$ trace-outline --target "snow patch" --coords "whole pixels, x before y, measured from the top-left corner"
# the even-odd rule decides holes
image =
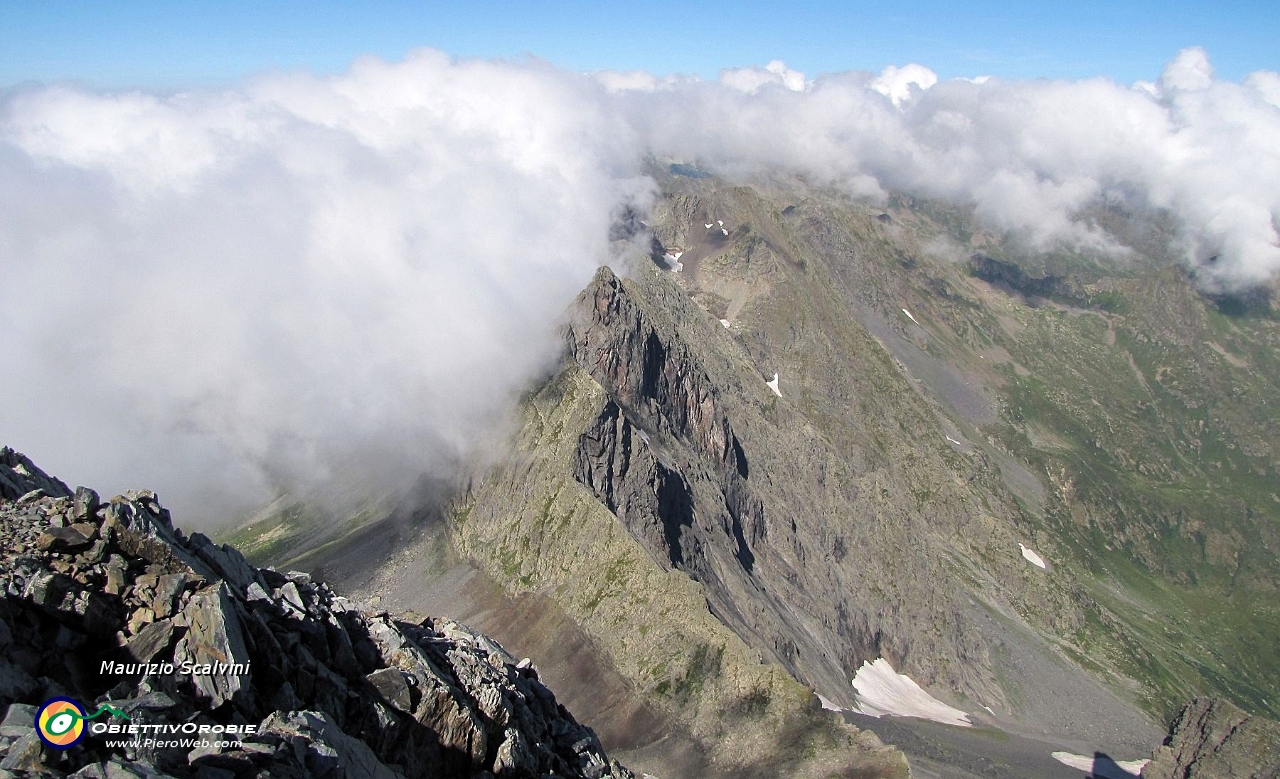
[[[721,231],[723,235],[727,236],[729,233],[727,230],[722,228]]]
[[[765,383],[778,397],[782,397],[779,387],[779,374],[775,372],[773,379],[769,381]]]
[[[946,440],[954,444],[958,445],[962,445],[962,442],[952,438],[948,435],[946,435]]]
[[[1038,554],[1034,551],[1019,543],[1019,547],[1022,555],[1026,560],[1032,564],[1037,566],[1042,569],[1047,569],[1045,560]]]
[[[717,220],[717,225],[718,225],[723,228],[724,224],[722,220]]]
[[[678,261],[683,252],[677,252],[675,253],[664,253],[663,258],[666,262],[669,269],[674,272],[680,272],[683,268],[683,264]]]
[[[986,710],[994,717],[996,713],[992,708],[983,704],[980,704],[982,708]]]
[[[881,657],[872,662],[864,662],[851,682],[858,695],[857,711],[870,716],[881,717],[888,715],[926,719],[945,724],[966,727],[973,726],[967,714],[944,703],[931,696],[907,675],[896,673],[889,662]]]
[[[713,225],[710,223],[705,223],[704,226],[707,229],[711,229]]]
[[[1056,751],[1050,754],[1055,759],[1061,763],[1075,769],[1090,772],[1092,776],[1102,779],[1133,779],[1139,776],[1150,759],[1139,759],[1128,761],[1106,761],[1095,763],[1094,757],[1075,754],[1063,751]]]
[[[726,328],[730,328],[731,324],[729,320],[725,319],[719,319],[720,323]]]
[[[902,311],[914,324],[921,325],[910,312],[906,309],[902,307]]]
[[[840,712],[845,710],[844,709],[836,705],[824,696],[819,693],[817,695],[820,702],[822,709],[830,711]]]

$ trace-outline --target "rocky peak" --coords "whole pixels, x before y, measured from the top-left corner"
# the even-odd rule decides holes
[[[625,288],[621,280],[607,267],[602,267],[575,303],[565,337],[572,355],[622,406],[655,425],[660,431],[682,440],[731,471],[745,477],[748,472],[747,459],[725,413],[713,383],[682,342],[661,331],[652,318]]]
[[[198,532],[186,538],[152,492],[130,492],[104,503],[89,489],[72,490],[8,448],[1,450],[0,583],[6,595],[0,605],[0,769],[79,776],[203,776],[438,777],[633,776],[605,755],[594,733],[558,704],[528,660],[518,662],[493,641],[445,618],[409,621],[359,607],[307,575],[255,568],[232,547],[216,545]],[[88,715],[106,705],[111,716],[98,721],[155,732],[172,725],[181,731],[174,739],[122,736],[118,745],[92,732],[65,752],[44,747],[31,724],[38,706],[54,697],[73,697]],[[242,735],[214,741],[181,733],[229,733],[228,728]]]
[[[848,685],[844,669],[833,652],[795,614],[811,610],[799,576],[785,551],[796,547],[794,523],[769,523],[770,514],[752,484],[747,454],[736,433],[714,379],[687,342],[688,313],[658,285],[643,286],[643,280],[621,280],[603,267],[573,308],[566,337],[572,357],[605,391],[609,398],[590,427],[582,432],[574,461],[574,478],[595,495],[662,564],[680,569],[703,586],[711,611],[735,632],[807,684],[820,679],[838,697]],[[849,642],[861,648],[867,641]]]
[[[765,511],[748,486],[748,458],[733,428],[713,380],[678,333],[676,323],[662,321],[661,310],[642,301],[606,266],[579,297],[572,311],[567,337],[573,359],[601,385],[611,398],[590,428],[582,433],[574,465],[575,480],[587,487],[660,559],[715,587],[726,576],[750,575],[756,559],[751,547],[766,536]]]
[[[0,448],[0,500],[19,500],[23,498],[30,500],[46,495],[53,497],[66,497],[72,494],[70,488],[63,482],[44,473],[26,456],[6,446]]]

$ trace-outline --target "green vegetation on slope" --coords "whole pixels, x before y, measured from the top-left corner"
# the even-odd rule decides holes
[[[883,415],[890,383],[874,369],[847,376],[848,399],[814,380],[826,366],[851,361],[808,334],[820,325],[831,342],[855,319],[867,328],[968,442],[997,464],[1022,509],[1022,524],[1057,564],[1057,595],[1023,603],[1019,611],[1082,663],[1121,683],[1137,681],[1145,708],[1164,719],[1195,693],[1224,693],[1251,710],[1276,716],[1280,702],[1280,458],[1280,411],[1280,326],[1268,291],[1206,296],[1169,253],[1175,231],[1167,218],[1100,204],[1081,216],[1107,228],[1133,251],[1112,255],[1073,250],[1029,251],[1012,237],[984,230],[966,207],[895,197],[880,208],[790,181],[762,183],[750,189],[704,180],[672,180],[656,228],[664,246],[694,247],[680,280],[714,317],[729,312],[739,337],[762,366],[785,364],[793,403],[817,429],[854,438],[868,468],[885,455],[897,460],[932,430],[918,421],[901,420],[901,427],[850,423],[843,415]],[[732,215],[734,243],[699,256],[699,209]],[[929,511],[938,485],[926,478],[911,485],[916,511]],[[992,572],[999,563],[961,538],[965,556]],[[910,309],[919,326],[898,317]]]

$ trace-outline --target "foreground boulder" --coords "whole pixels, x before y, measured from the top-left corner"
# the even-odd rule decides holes
[[[633,777],[629,771],[608,759],[595,735],[559,704],[527,660],[518,663],[493,641],[447,619],[408,621],[358,607],[305,574],[254,568],[234,548],[216,545],[199,533],[186,538],[151,492],[131,492],[104,503],[89,489],[74,490],[43,473],[22,454],[0,448],[0,589],[0,777],[19,772],[82,776],[543,777]],[[75,699],[87,715],[112,707],[85,724],[87,735],[66,751],[44,747],[32,724],[40,705],[56,696]]]
[[[1175,720],[1166,743],[1156,749],[1152,760],[1142,772],[1143,779],[1212,779],[1225,778],[1274,779],[1280,776],[1280,724],[1260,717],[1253,717],[1229,702],[1218,698],[1196,698],[1186,705]]]

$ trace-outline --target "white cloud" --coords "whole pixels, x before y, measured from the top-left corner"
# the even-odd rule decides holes
[[[720,74],[720,82],[739,91],[750,94],[756,92],[766,85],[780,85],[793,92],[803,92],[807,86],[804,74],[789,68],[781,60],[774,60],[762,68],[756,67],[722,70]]]
[[[1269,74],[1256,74],[1243,84],[1204,80],[1212,71],[1202,50],[1183,51],[1167,69],[1158,93],[1101,79],[1078,81],[939,81],[923,91],[895,70],[896,81],[861,72],[818,77],[801,92],[763,88],[753,93],[696,85],[640,96],[623,96],[620,109],[658,151],[731,174],[762,169],[797,170],[817,181],[873,198],[889,190],[968,202],[995,227],[1013,231],[1035,248],[1067,243],[1118,252],[1106,233],[1074,217],[1100,198],[1125,199],[1133,206],[1166,209],[1180,222],[1180,251],[1195,266],[1216,255],[1221,259],[1202,277],[1207,284],[1230,288],[1264,281],[1280,270],[1280,238],[1280,119]],[[876,89],[903,84],[916,96],[895,106]]]
[[[1152,97],[1158,98],[1161,94],[1159,86],[1154,82],[1146,80],[1139,80],[1133,84],[1133,89],[1143,92]]]
[[[65,478],[110,489],[153,484],[190,506],[201,489],[223,495],[264,466],[276,477],[322,480],[339,471],[402,477],[459,456],[500,419],[510,400],[554,355],[553,322],[598,264],[608,260],[607,228],[620,202],[651,197],[652,183],[636,178],[646,154],[684,159],[729,176],[786,169],[873,200],[893,191],[968,202],[990,223],[1045,248],[1063,242],[1107,248],[1109,237],[1074,216],[1103,196],[1167,210],[1179,221],[1181,249],[1192,264],[1218,255],[1207,282],[1228,288],[1270,279],[1280,270],[1280,75],[1259,71],[1240,83],[1216,81],[1203,50],[1182,51],[1152,89],[1106,81],[942,81],[920,66],[806,78],[782,63],[725,72],[717,82],[627,74],[575,75],[538,62],[455,61],[435,51],[419,51],[400,64],[363,59],[342,76],[269,75],[232,89],[166,96],[35,87],[8,94],[0,105],[0,306],[10,380],[0,418],[7,439]]]
[[[938,79],[936,74],[926,67],[913,63],[902,67],[890,66],[886,67],[877,78],[871,82],[871,88],[890,98],[895,106],[899,106],[910,99],[913,94],[929,89],[937,83]],[[986,82],[986,77],[978,77],[971,82],[979,85]]]
[[[1159,83],[1162,90],[1166,94],[1176,90],[1203,90],[1209,88],[1213,82],[1214,71],[1206,51],[1200,47],[1191,47],[1182,50],[1166,67],[1161,75]]]
[[[1269,104],[1280,107],[1280,73],[1272,71],[1257,71],[1248,75],[1245,80],[1245,85],[1257,91]]]
[[[616,71],[608,70],[594,73],[595,79],[610,92],[635,91],[652,91],[661,87],[662,81],[656,76],[645,71]]]
[[[65,478],[113,490],[147,484],[188,510],[203,485],[180,479],[182,470],[227,486],[268,465],[272,476],[312,484],[352,470],[393,483],[469,450],[555,352],[553,321],[608,254],[607,233],[615,205],[648,186],[634,178],[642,154],[630,131],[610,117],[590,83],[541,66],[453,61],[424,51],[397,65],[367,59],[341,77],[270,76],[233,91],[192,96],[102,95],[55,87],[23,92],[4,105],[0,149],[0,299],[11,380],[0,418],[7,440]]]

